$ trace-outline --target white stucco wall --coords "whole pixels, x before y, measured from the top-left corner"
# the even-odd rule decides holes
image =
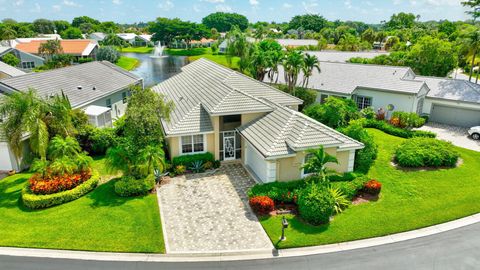
[[[416,112],[417,96],[413,94],[410,95],[401,93],[390,92],[386,92],[374,90],[359,88],[354,91],[354,94],[360,96],[372,97],[372,106],[376,111],[380,108],[386,109],[387,105],[392,104],[395,106],[394,111]]]
[[[82,108],[85,108],[91,105],[93,105],[105,107],[107,106],[107,99],[111,100],[112,107],[111,105],[112,110],[111,111],[113,120],[117,119],[125,114],[127,106],[128,103],[123,103],[122,93],[124,92],[128,94],[128,88],[110,95],[100,99],[87,105],[82,106]]]

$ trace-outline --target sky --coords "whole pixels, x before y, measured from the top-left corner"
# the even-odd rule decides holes
[[[203,17],[215,11],[236,12],[245,15],[252,22],[258,21],[279,22],[289,21],[292,16],[308,13],[319,14],[330,20],[354,20],[369,23],[379,23],[383,20],[387,20],[393,13],[404,12],[410,12],[421,15],[421,21],[446,19],[451,20],[464,20],[469,18],[461,4],[461,0],[0,0],[0,19],[12,18],[18,21],[32,21],[38,18],[45,18],[53,20],[61,19],[70,21],[77,16],[86,15],[104,21],[113,21],[121,23],[145,22],[153,20],[158,17],[180,18],[186,20],[200,22]]]

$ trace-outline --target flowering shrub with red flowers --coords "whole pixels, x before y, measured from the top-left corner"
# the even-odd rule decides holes
[[[57,175],[48,175],[44,177],[40,174],[34,174],[29,180],[29,187],[33,194],[42,195],[57,193],[63,191],[70,190],[76,187],[91,178],[91,171],[87,170],[80,173]]]
[[[369,194],[373,195],[377,195],[380,193],[382,185],[380,182],[374,179],[373,179],[371,180],[370,180],[364,184],[364,191]]]
[[[267,196],[257,196],[249,199],[249,203],[251,207],[254,212],[260,215],[265,215],[269,213],[274,210],[274,201],[270,198]]]

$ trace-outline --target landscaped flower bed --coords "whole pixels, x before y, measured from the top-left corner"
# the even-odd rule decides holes
[[[80,173],[71,174],[55,175],[49,175],[45,177],[38,173],[33,175],[29,180],[29,187],[32,193],[39,195],[44,195],[51,194],[72,189],[76,187],[91,178],[91,171],[87,170]]]
[[[36,194],[32,191],[30,187],[30,183],[23,189],[21,197],[24,205],[31,209],[39,209],[46,208],[57,205],[69,202],[77,199],[95,189],[98,184],[99,178],[99,173],[94,171],[89,178],[72,189],[50,194]]]

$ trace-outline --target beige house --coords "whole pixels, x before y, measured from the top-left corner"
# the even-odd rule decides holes
[[[216,159],[223,161],[239,160],[258,181],[267,182],[300,179],[309,173],[300,169],[308,157],[305,151],[323,145],[327,152],[337,157],[340,163],[328,165],[340,172],[352,171],[356,150],[363,148],[362,144],[298,112],[297,108],[303,101],[258,81],[205,59],[200,59],[184,67],[180,73],[152,88],[176,104],[169,121],[162,121],[169,153],[171,158],[181,155],[209,152],[213,153]]]

